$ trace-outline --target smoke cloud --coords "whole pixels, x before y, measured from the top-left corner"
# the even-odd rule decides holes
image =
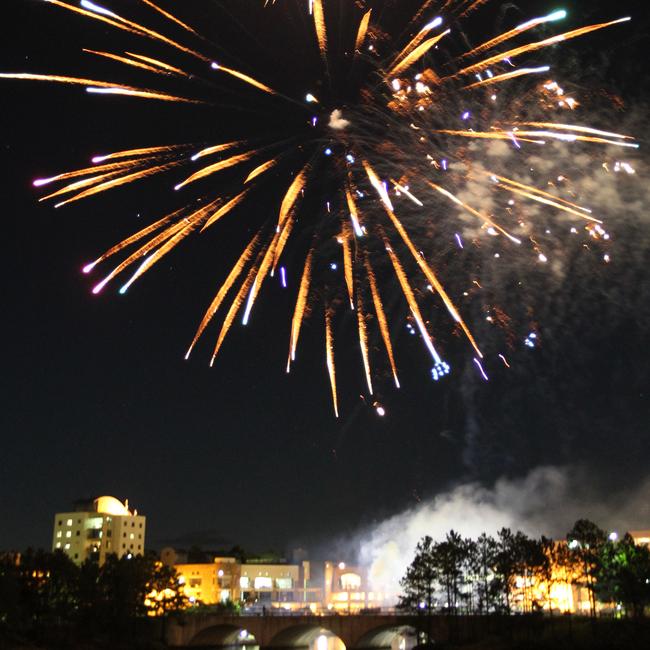
[[[549,466],[535,469],[521,479],[499,479],[490,488],[474,483],[460,485],[417,506],[381,522],[358,537],[359,563],[368,570],[372,588],[387,594],[398,594],[400,581],[412,559],[417,542],[426,534],[440,541],[452,529],[464,536],[476,538],[483,532],[494,535],[502,527],[520,530],[531,536],[563,538],[578,518],[589,518],[606,530],[626,531],[650,528],[650,477],[633,490],[618,491],[582,468]]]

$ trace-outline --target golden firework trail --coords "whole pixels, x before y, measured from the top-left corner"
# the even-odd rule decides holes
[[[579,210],[583,213],[592,214],[591,210],[577,204],[534,187],[513,180],[493,173],[488,173],[488,176],[501,182],[542,196],[569,207]],[[582,213],[580,216],[584,216]]]
[[[323,7],[322,0],[313,0],[312,12],[318,43],[326,72],[329,76],[327,32]]]
[[[396,388],[400,387],[390,334],[387,319],[379,291],[376,278],[368,256],[366,253],[364,257],[364,262],[371,291],[373,302],[381,333],[389,360]]]
[[[372,376],[369,359],[368,338],[368,334],[361,296],[359,292],[357,292],[357,315],[359,339],[360,347],[367,385],[370,395],[373,395]]]
[[[256,149],[245,153],[234,155],[224,160],[209,165],[199,170],[174,187],[175,190],[179,190],[185,186],[196,181],[249,160],[259,153]]]
[[[362,228],[356,203],[349,185],[345,189],[346,201],[353,229],[357,237],[363,237],[364,233]]]
[[[334,355],[334,346],[331,321],[332,315],[330,309],[326,307],[325,314],[325,320],[326,338],[325,342],[326,346],[326,363],[330,380],[334,413],[336,418],[339,418],[336,379],[336,373]]]
[[[119,186],[134,182],[159,173],[167,171],[184,163],[184,161],[172,161],[164,164],[146,168],[132,173],[125,176],[121,176],[101,183],[82,192],[62,202],[56,204],[55,207],[60,207],[67,204]]]
[[[494,177],[500,180],[504,180],[497,186],[503,189],[510,192],[550,206],[592,222],[602,224],[602,221],[587,214],[584,208],[577,206],[577,210],[564,202],[549,194],[532,188],[528,192],[521,184],[506,180],[501,177]]]
[[[217,312],[226,296],[249,262],[260,239],[260,235],[258,232],[246,247],[244,251],[235,264],[210,305],[207,310],[198,328],[190,346],[186,354],[185,359],[189,359],[191,352],[199,339]]]
[[[113,60],[158,74],[163,74],[163,71],[153,66],[119,55],[107,52],[88,49],[84,48],[83,52],[96,55],[105,58]]]
[[[364,15],[361,20],[358,31],[355,44],[355,51],[358,52],[360,51],[366,38],[371,17],[372,9],[369,9]]]
[[[343,251],[344,267],[344,272],[345,282],[347,287],[350,307],[354,311],[354,292],[353,269],[353,263],[351,245],[351,233],[346,221],[344,223],[340,239]]]
[[[467,58],[481,53],[536,27],[549,22],[554,22],[566,18],[567,13],[563,10],[557,10],[546,16],[535,18],[524,23],[496,37],[491,39],[471,50],[461,55],[461,58]]]
[[[110,94],[121,95],[172,102],[197,104],[202,103],[198,100],[133,87],[90,79],[63,76],[25,73],[0,73],[0,78],[11,79],[17,79],[39,81],[43,81],[86,86],[88,92],[100,94]]]
[[[388,71],[387,76],[389,79],[395,77],[403,72],[413,65],[417,61],[423,57],[428,51],[440,42],[444,37],[450,33],[450,29],[437,36],[427,40],[416,48],[409,54],[396,64]]]
[[[216,357],[219,352],[224,341],[233,324],[238,312],[242,306],[245,298],[254,284],[255,277],[258,272],[260,260],[262,253],[260,253],[255,263],[249,271],[245,280],[233,301],[223,322],[210,362],[210,366],[213,366]]]
[[[426,182],[430,187],[449,199],[459,206],[464,208],[468,212],[480,220],[485,224],[487,224],[508,238],[512,242],[516,244],[521,244],[521,240],[515,237],[498,224],[485,215],[465,203],[452,193],[438,185],[429,181]]]
[[[287,374],[290,370],[291,363],[295,361],[297,348],[300,332],[307,308],[311,279],[312,269],[313,249],[311,249],[307,256],[303,270],[297,299],[292,320],[288,361],[287,362]]]
[[[371,363],[370,346],[374,336],[381,336],[396,388],[400,387],[386,310],[378,282],[394,272],[423,341],[434,361],[432,376],[436,381],[451,371],[438,352],[416,296],[415,286],[391,241],[404,247],[454,320],[454,330],[463,332],[476,355],[473,361],[487,380],[479,345],[441,281],[442,273],[452,282],[449,264],[429,261],[416,245],[416,223],[434,224],[432,214],[446,214],[454,204],[475,218],[486,235],[502,235],[517,245],[522,241],[499,224],[500,216],[468,204],[460,185],[472,178],[497,191],[522,210],[532,202],[590,222],[586,229],[595,240],[608,235],[573,191],[567,199],[498,172],[473,172],[468,151],[486,140],[512,142],[514,152],[533,143],[538,152],[547,141],[638,147],[632,136],[554,120],[548,105],[577,107],[554,81],[527,93],[538,98],[546,119],[533,120],[534,112],[508,109],[500,93],[519,79],[549,72],[549,66],[524,67],[510,60],[624,22],[629,18],[589,25],[515,47],[503,44],[567,17],[562,10],[529,20],[488,39],[451,60],[438,46],[452,31],[444,27],[481,8],[488,0],[423,0],[416,14],[389,52],[380,52],[387,41],[380,11],[369,9],[369,2],[350,3],[355,13],[348,35],[354,35],[354,47],[336,47],[324,0],[304,0],[308,12],[326,77],[317,80],[301,101],[282,93],[282,77],[275,75],[274,88],[259,80],[250,61],[235,69],[184,43],[181,36],[212,47],[195,29],[153,0],[139,0],[163,26],[180,35],[178,40],[89,0],[81,0],[79,8],[60,0],[44,0],[54,6],[126,33],[139,44],[122,53],[90,46],[82,51],[107,60],[124,74],[131,67],[172,88],[186,84],[208,88],[210,96],[131,85],[62,74],[0,73],[0,78],[86,86],[88,93],[162,101],[177,105],[225,108],[214,99],[233,95],[236,108],[264,116],[265,106],[279,98],[301,108],[297,130],[255,137],[239,133],[224,142],[144,146],[95,156],[91,166],[35,180],[35,187],[57,184],[41,201],[67,195],[58,207],[167,172],[173,181],[175,191],[236,167],[245,172],[219,175],[220,186],[201,185],[204,192],[113,246],[82,269],[86,274],[113,257],[113,269],[92,289],[95,294],[129,268],[133,272],[119,291],[123,292],[193,233],[202,233],[231,213],[268,213],[263,224],[243,225],[252,232],[207,309],[186,352],[187,359],[231,293],[235,294],[222,321],[209,365],[213,363],[239,313],[245,326],[265,280],[275,275],[289,241],[309,235],[315,243],[294,262],[302,270],[291,321],[287,373],[294,362],[301,330],[314,297],[324,301],[326,362],[335,416],[339,416],[333,332],[334,307],[346,298],[356,314],[356,328],[368,392],[372,396],[378,387]],[[363,101],[345,108],[332,102],[342,64],[347,65],[346,84],[369,71],[358,89]],[[253,203],[253,189],[265,185],[274,189],[273,199]],[[229,83],[226,92],[215,91],[219,72],[243,83]],[[339,284],[334,290],[329,281],[319,286],[323,268],[329,267]],[[335,239],[341,247],[342,273],[337,248],[333,260],[322,260]],[[242,84],[259,91],[257,104],[251,106]],[[461,114],[467,128],[459,129],[457,110],[466,103],[473,109]],[[371,265],[371,254],[386,262],[387,272]],[[542,243],[530,236],[534,252],[542,260]],[[434,57],[448,72],[440,76],[432,70]],[[327,212],[307,206],[322,198]],[[321,188],[337,181],[330,198]],[[280,279],[286,290],[286,266],[280,267]],[[463,249],[463,238],[456,232],[454,241]],[[404,201],[416,216],[400,210]],[[209,80],[202,76],[206,68],[214,71]],[[439,14],[422,19],[435,8]],[[224,119],[224,127],[237,121]],[[221,54],[227,63],[235,59]]]
[[[417,324],[425,344],[436,364],[442,364],[442,360],[439,355],[434,345],[433,340],[426,327],[426,325],[405,272],[398,258],[386,236],[384,236],[385,247],[391,261],[403,293],[407,301],[410,310]]]
[[[214,214],[210,216],[203,226],[201,232],[207,229],[240,204],[246,197],[249,191],[248,189],[243,191],[218,209]]]
[[[187,31],[197,36],[200,36],[195,30],[185,23],[180,20],[176,17],[170,13],[164,10],[150,0],[140,0],[145,4],[151,7],[170,20],[180,26]]]
[[[264,173],[277,165],[279,161],[279,157],[271,159],[255,168],[247,177],[243,183],[248,183]]]
[[[487,78],[464,87],[463,90],[468,90],[483,86],[492,85],[509,81],[518,77],[534,74],[539,74],[550,70],[550,66],[542,66],[534,68],[524,68]]]
[[[285,195],[280,208],[278,223],[278,227],[282,228],[289,217],[299,196],[304,189],[310,168],[310,164],[308,163],[295,178],[289,187]]]
[[[402,50],[393,61],[393,66],[404,59],[408,54],[413,52],[422,42],[430,31],[443,23],[442,18],[438,17],[423,27],[416,35]]]
[[[236,70],[215,62],[211,62],[211,69],[224,72],[268,94],[277,95],[276,91],[259,81],[248,75]]]
[[[456,77],[468,74],[479,72],[494,64],[534,51],[548,47],[555,44],[585,35],[591,32],[603,29],[618,24],[629,21],[629,17],[616,20],[584,27],[566,32],[537,42],[515,48],[505,52],[495,55],[462,69],[453,76]]]
[[[170,72],[177,74],[182,76],[189,77],[188,73],[180,69],[169,64],[154,58],[140,54],[129,52],[127,50],[126,54],[134,58],[139,59],[145,62],[162,69],[163,71]]]
[[[184,207],[173,212],[125,239],[111,248],[94,261],[84,266],[83,273],[90,273],[96,265],[108,259],[114,255],[120,252],[129,246],[159,229],[184,212]]]

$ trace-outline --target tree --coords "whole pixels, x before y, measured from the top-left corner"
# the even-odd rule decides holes
[[[495,579],[495,568],[498,549],[497,541],[484,533],[476,540],[475,553],[472,557],[472,570],[476,578],[477,604],[479,613],[483,614],[499,610],[499,581]]]
[[[433,555],[435,551],[435,545],[431,537],[426,536],[417,544],[414,558],[400,582],[403,592],[399,599],[398,607],[422,615],[426,615],[428,619],[427,626],[427,641],[431,640],[431,632],[430,619],[435,603],[434,597],[439,577],[438,569],[433,560]]]
[[[514,589],[519,567],[517,547],[518,542],[515,534],[508,528],[503,528],[498,532],[497,539],[497,546],[494,560],[495,580],[501,592],[503,600],[501,604],[509,614],[511,611],[511,596]]]
[[[593,618],[596,613],[596,578],[600,567],[601,551],[607,539],[605,532],[594,523],[585,519],[579,519],[567,535],[567,539],[569,551],[568,558],[570,562],[576,585],[587,589],[589,597],[590,613]]]
[[[184,609],[187,605],[188,599],[184,592],[183,586],[179,581],[179,576],[174,568],[150,559],[149,576],[146,587],[147,595],[144,602],[149,614],[166,617],[170,614]]]
[[[447,535],[445,540],[433,546],[432,551],[432,560],[437,571],[438,578],[446,594],[446,609],[452,613],[457,613],[458,604],[465,560],[467,555],[467,546],[459,534],[452,530]]]
[[[650,550],[647,546],[636,545],[632,537],[627,533],[622,540],[618,541],[611,540],[603,544],[597,575],[596,591],[600,601],[621,603],[625,608],[626,613],[631,613],[636,618],[642,617],[646,606],[650,604]]]

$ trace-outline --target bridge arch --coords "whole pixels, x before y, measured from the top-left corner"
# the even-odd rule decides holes
[[[207,627],[196,634],[189,643],[190,646],[194,646],[220,648],[226,647],[235,648],[233,647],[241,648],[247,646],[260,647],[255,637],[244,627],[231,624],[218,624]]]
[[[381,649],[402,650],[410,650],[418,644],[418,629],[412,625],[396,624],[384,624],[364,632],[354,643],[354,648],[361,650],[377,650]]]
[[[331,630],[321,625],[320,621],[316,623],[300,624],[287,627],[276,634],[272,639],[268,647],[272,649],[283,650],[291,648],[307,648],[310,650],[346,650],[346,644],[340,637]]]

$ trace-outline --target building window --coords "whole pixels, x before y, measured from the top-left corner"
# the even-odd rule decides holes
[[[74,559],[78,559],[78,553],[75,553],[74,555]]]
[[[70,544],[68,543],[66,543],[64,547],[65,550],[69,550],[70,548]]]
[[[72,519],[68,519],[66,523],[67,526],[72,526],[73,521]]]
[[[352,573],[345,573],[340,576],[340,588],[347,591],[352,590],[358,590],[361,585],[361,578],[358,574]]]
[[[139,525],[140,530],[142,528],[143,526],[143,525],[141,522]]]
[[[134,547],[134,545],[132,544],[130,544],[130,549],[133,549]]]
[[[66,531],[66,538],[70,538],[72,534],[71,531]]]
[[[77,529],[76,534],[77,537],[80,536],[80,531],[78,530]]]
[[[62,522],[63,524],[62,520],[59,520],[58,522],[58,526],[62,526]]]
[[[56,537],[59,538],[63,537],[62,536],[62,531],[57,531]]]
[[[61,542],[57,542],[56,544],[56,548],[59,549],[61,548]]]
[[[273,585],[273,578],[260,576],[255,578],[254,583],[254,587],[256,590],[261,589],[272,589]]]
[[[141,546],[139,543],[137,547],[139,551],[140,549],[141,551]]]
[[[123,543],[122,546],[123,550],[124,549],[126,548],[126,544]]]
[[[244,577],[240,577],[240,588],[244,589],[248,589],[250,585],[250,579],[247,577],[242,576]]]
[[[130,534],[129,538],[132,539],[134,539],[135,536],[134,533],[130,533]]]
[[[127,535],[125,531],[123,534],[124,539],[125,537],[126,539],[126,535]]]

